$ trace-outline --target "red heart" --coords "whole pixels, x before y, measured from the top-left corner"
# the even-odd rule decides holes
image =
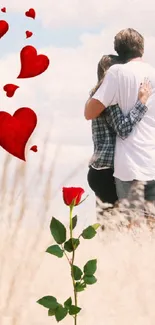
[[[41,74],[48,68],[50,62],[47,56],[40,54],[41,55],[37,55],[37,51],[33,46],[27,45],[29,46],[26,46],[22,49],[20,54],[21,64],[21,70],[19,76],[16,78],[31,78]]]
[[[13,97],[13,96],[15,92],[19,87],[19,86],[12,84],[6,84],[3,88],[4,91],[6,91],[6,96],[9,97]]]
[[[6,13],[6,7],[2,7],[4,8],[1,8],[1,11],[5,13]]]
[[[12,116],[8,113],[4,111],[0,111],[0,146],[2,147],[8,152],[14,156],[20,159],[25,161],[25,147],[28,140],[36,126],[37,122],[37,117],[35,113],[32,109],[25,107],[21,108],[19,108]]]
[[[9,29],[9,25],[6,21],[2,20],[0,20],[0,38],[4,36],[6,34]]]
[[[26,38],[30,38],[33,34],[31,31],[26,31]]]
[[[33,145],[30,149],[31,150],[34,152],[37,152],[38,150],[37,145]]]
[[[32,8],[29,9],[29,10],[25,12],[25,15],[28,17],[35,19],[36,14],[34,9]]]

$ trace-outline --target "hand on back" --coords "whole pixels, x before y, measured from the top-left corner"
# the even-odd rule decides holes
[[[151,84],[148,78],[145,78],[143,84],[142,82],[139,89],[138,98],[143,104],[147,104],[146,103],[149,97],[152,93],[152,89]]]

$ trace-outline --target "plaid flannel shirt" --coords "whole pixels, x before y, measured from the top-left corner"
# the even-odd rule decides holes
[[[116,134],[124,140],[130,134],[133,128],[137,122],[140,122],[148,108],[139,101],[135,105],[130,111],[127,116],[124,116],[119,106],[115,105],[107,107],[104,112],[102,112],[100,116],[93,120],[92,121],[92,135],[94,146],[94,153],[89,163],[89,166],[93,166],[95,168],[101,168],[105,167],[114,168],[114,155],[116,139]]]

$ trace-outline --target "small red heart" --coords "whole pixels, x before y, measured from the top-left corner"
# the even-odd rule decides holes
[[[15,92],[19,87],[19,86],[12,84],[6,84],[3,88],[3,89],[6,93],[6,96],[9,97],[13,97],[13,96]]]
[[[29,9],[29,10],[25,12],[25,14],[27,17],[35,19],[36,14],[34,9],[32,8]]]
[[[1,8],[1,12],[6,13],[6,7],[2,7],[4,8]]]
[[[37,55],[37,50],[32,46],[28,46],[30,45],[26,46],[22,49],[20,54],[21,64],[21,70],[19,76],[16,78],[31,78],[41,74],[48,68],[50,62],[47,56],[45,55],[39,54],[41,55]]]
[[[37,145],[33,145],[30,149],[31,150],[34,152],[37,152],[38,150]]]
[[[1,38],[6,34],[9,29],[9,25],[6,21],[2,20],[0,20],[0,38]]]
[[[0,111],[0,146],[2,147],[8,152],[14,156],[20,159],[25,161],[25,147],[28,140],[35,128],[37,123],[37,117],[35,113],[32,109],[25,107],[21,108],[19,108],[12,116],[8,113],[4,111]]]
[[[27,31],[25,32],[26,34],[26,38],[30,38],[33,34],[31,31]]]

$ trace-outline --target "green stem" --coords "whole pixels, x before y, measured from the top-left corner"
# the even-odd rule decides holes
[[[73,268],[75,256],[75,251],[73,243],[73,232],[72,217],[73,206],[70,206],[70,238],[72,242],[73,250],[71,264],[70,263],[71,267],[71,274],[73,286],[74,294],[74,303],[76,307],[77,305],[77,299],[76,284],[74,277]],[[77,315],[75,315],[74,318],[74,325],[77,325]]]
[[[61,245],[61,248],[69,263],[70,265],[70,260],[68,256],[65,251],[65,248],[64,250],[63,245]]]

